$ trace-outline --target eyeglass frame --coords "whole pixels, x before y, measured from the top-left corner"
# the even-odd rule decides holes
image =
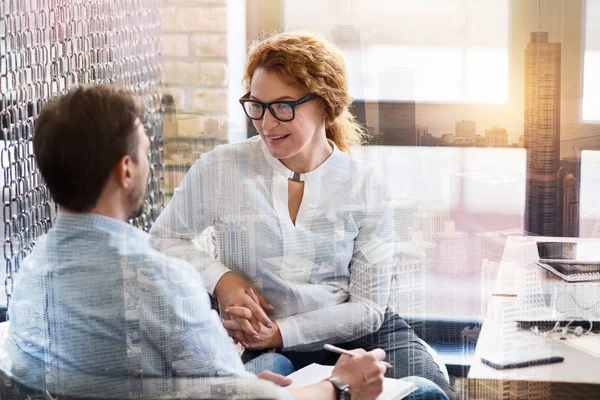
[[[268,108],[272,116],[277,120],[281,122],[288,122],[292,121],[295,117],[295,111],[296,107],[318,97],[314,93],[309,93],[305,96],[295,101],[289,100],[284,100],[276,101],[268,103],[263,102],[253,99],[248,98],[251,92],[248,92],[238,100],[241,104],[246,116],[252,120],[261,120],[264,116],[267,109]],[[277,117],[275,111],[270,107],[275,104],[285,104],[289,105],[292,109],[292,117],[288,120],[283,120]],[[259,103],[262,107],[262,112],[259,118],[254,118],[249,115],[245,107],[245,103],[250,102]]]

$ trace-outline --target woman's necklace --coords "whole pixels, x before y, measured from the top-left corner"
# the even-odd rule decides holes
[[[299,182],[304,181],[301,179],[303,174],[297,172],[293,172],[293,176],[290,178],[294,181]]]

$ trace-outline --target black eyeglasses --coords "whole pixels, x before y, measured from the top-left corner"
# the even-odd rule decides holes
[[[251,92],[249,92],[239,100],[247,116],[253,120],[260,120],[263,118],[266,108],[268,108],[273,116],[273,117],[282,122],[288,122],[294,119],[295,115],[295,109],[297,106],[316,98],[316,95],[310,93],[296,101],[277,101],[269,103],[265,103],[248,98]]]

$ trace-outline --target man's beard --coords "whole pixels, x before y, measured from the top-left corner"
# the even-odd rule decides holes
[[[133,211],[130,214],[129,219],[134,219],[142,215],[144,211],[145,207],[145,198],[146,190],[142,190],[140,196],[140,191],[135,191],[129,194],[130,205],[131,203]]]

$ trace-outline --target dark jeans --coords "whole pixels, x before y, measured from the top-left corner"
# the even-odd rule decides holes
[[[456,399],[456,395],[450,386],[443,373],[430,355],[420,339],[405,321],[396,314],[387,309],[385,315],[384,322],[378,331],[350,342],[332,344],[345,349],[363,348],[368,351],[378,348],[385,350],[387,354],[386,360],[392,364],[394,368],[388,369],[386,376],[399,379],[410,376],[417,376],[425,378],[435,383],[445,392],[449,399]],[[291,361],[295,369],[298,370],[312,363],[318,363],[324,365],[334,365],[340,355],[324,350],[306,352],[279,351]],[[246,362],[251,360],[263,352],[257,351],[245,351],[241,359]]]

